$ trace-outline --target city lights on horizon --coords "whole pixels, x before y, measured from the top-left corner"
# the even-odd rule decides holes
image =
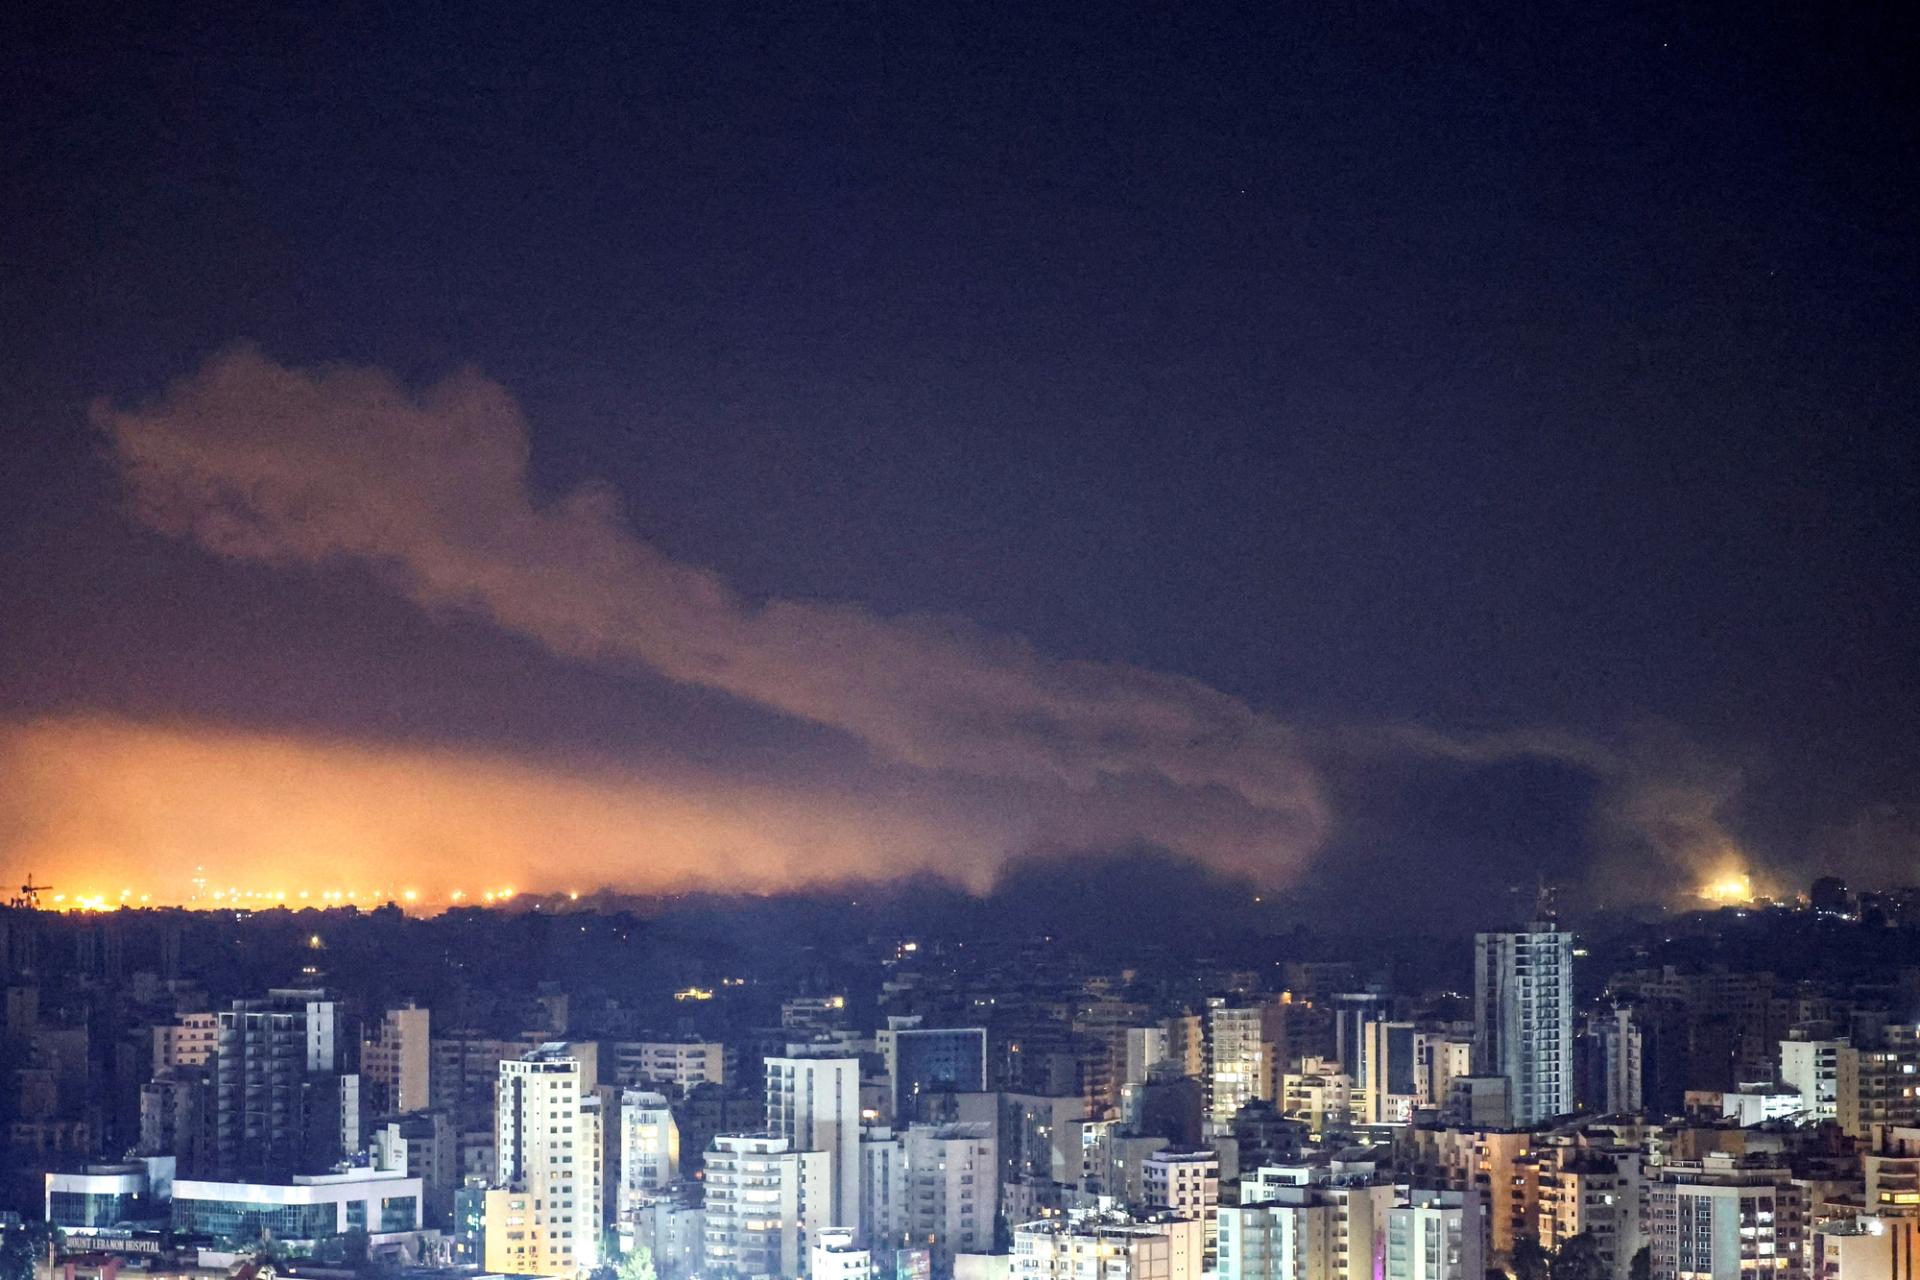
[[[470,895],[460,888],[432,892],[412,886],[394,889],[379,885],[369,889],[342,888],[248,889],[232,886],[210,889],[197,882],[192,890],[173,899],[126,887],[115,893],[92,890],[47,893],[40,903],[41,908],[58,912],[98,912],[156,906],[176,906],[191,909],[232,910],[264,910],[285,907],[316,906],[326,908],[348,905],[372,907],[391,904],[416,909],[467,904]],[[480,891],[476,900],[483,905],[505,905],[520,896],[519,888],[507,885]],[[565,895],[569,901],[578,901],[580,894],[575,890]]]

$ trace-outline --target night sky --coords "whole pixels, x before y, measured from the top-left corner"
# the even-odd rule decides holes
[[[1919,19],[1856,6],[786,5],[134,7],[106,18],[14,17],[0,38],[0,865],[91,892],[181,899],[194,872],[248,890],[744,887],[932,870],[982,887],[1009,857],[1164,847],[1283,890],[1313,910],[1449,902],[1477,911],[1543,874],[1605,901],[1679,897],[1735,871],[1790,891],[1822,869],[1869,881],[1920,881],[1920,512]]]

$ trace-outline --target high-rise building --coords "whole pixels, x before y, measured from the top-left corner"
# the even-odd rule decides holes
[[[176,1160],[179,1176],[192,1177],[202,1176],[211,1170],[214,1145],[214,1115],[208,1067],[180,1067],[142,1084],[140,1096],[140,1136],[137,1154],[144,1156],[172,1155]]]
[[[1920,1219],[1864,1215],[1825,1222],[1813,1228],[1811,1276],[1818,1280],[1887,1280],[1914,1275],[1916,1267],[1916,1253],[1920,1248]]]
[[[1222,1280],[1377,1280],[1387,1212],[1394,1203],[1394,1186],[1361,1179],[1334,1182],[1327,1170],[1287,1167],[1262,1169],[1242,1179],[1239,1205],[1219,1210],[1218,1273]]]
[[[724,1043],[690,1039],[648,1039],[616,1042],[610,1046],[614,1082],[624,1086],[646,1085],[671,1087],[682,1094],[702,1085],[720,1085],[726,1082]]]
[[[442,1228],[453,1221],[453,1197],[462,1184],[455,1129],[449,1113],[427,1109],[388,1118],[369,1133],[369,1145],[375,1156],[376,1168],[400,1170],[421,1180],[425,1197],[422,1217],[429,1227]]]
[[[829,1194],[820,1226],[844,1227],[860,1234],[861,1163],[859,1082],[860,1066],[858,1057],[787,1057],[766,1058],[767,1104],[767,1129],[790,1139],[795,1150],[824,1152],[828,1159]]]
[[[910,1188],[906,1167],[905,1135],[883,1125],[868,1125],[862,1131],[861,1241],[877,1251],[896,1249],[905,1246],[907,1231],[907,1204]],[[997,1168],[992,1180],[997,1192],[998,1174]]]
[[[1897,1126],[1876,1126],[1869,1136],[1868,1149],[1862,1158],[1865,1186],[1865,1207],[1867,1212],[1884,1216],[1920,1217],[1920,1128]]]
[[[928,1249],[934,1276],[951,1277],[957,1254],[990,1252],[993,1248],[998,1197],[998,1159],[993,1125],[975,1122],[913,1126],[906,1131],[904,1144],[907,1187],[905,1210],[905,1235],[911,1247]]]
[[[1015,1228],[1009,1280],[1200,1280],[1202,1273],[1199,1221],[1161,1214],[1139,1220],[1121,1213],[1071,1219],[1056,1218],[1026,1223]]]
[[[1605,1010],[1603,1015],[1595,1019],[1589,1029],[1596,1078],[1593,1097],[1587,1100],[1590,1108],[1606,1114],[1626,1114],[1640,1111],[1645,1105],[1643,1070],[1644,1060],[1644,1038],[1631,1004],[1621,1003]]]
[[[599,1265],[603,1206],[602,1116],[599,1098],[584,1092],[582,1063],[553,1042],[517,1060],[500,1063],[496,1125],[497,1185],[486,1193],[484,1265],[488,1271],[537,1276],[568,1276]]]
[[[1846,1041],[1791,1033],[1788,1038],[1780,1042],[1780,1079],[1799,1092],[1813,1121],[1838,1119],[1838,1060]]]
[[[239,1001],[218,1015],[218,1040],[211,1063],[210,1084],[213,1110],[211,1172],[216,1178],[278,1180],[297,1175],[324,1173],[361,1145],[358,1076],[341,1071],[340,1014],[335,1002],[323,990],[272,990],[265,999]]]
[[[1206,1114],[1209,1124],[1224,1130],[1241,1107],[1255,1098],[1272,1097],[1275,1065],[1271,1059],[1267,1037],[1267,1011],[1265,1005],[1232,1003],[1227,997],[1211,997],[1205,1014],[1206,1084]]]
[[[764,1133],[717,1136],[705,1158],[704,1269],[713,1275],[799,1277],[812,1239],[834,1228],[820,1211],[831,1196],[830,1156],[824,1151],[798,1151],[784,1134]]]
[[[1835,1059],[1835,1103],[1837,1119],[1849,1136],[1865,1139],[1875,1126],[1920,1126],[1920,1025],[1893,1024],[1860,1034],[1859,1043],[1839,1046]]]
[[[363,1092],[369,1112],[375,1115],[399,1114],[424,1109],[430,1105],[431,1038],[429,1009],[412,1006],[387,1010],[374,1034],[362,1038],[360,1064]]]
[[[1805,1192],[1785,1169],[1737,1159],[1725,1153],[1711,1153],[1699,1162],[1669,1161],[1649,1190],[1649,1225],[1652,1280],[1752,1280],[1757,1277],[1804,1280],[1803,1250],[1806,1244]]]
[[[1616,1141],[1604,1135],[1589,1139],[1584,1133],[1578,1141],[1559,1141],[1558,1136],[1532,1154],[1533,1174],[1536,1180],[1540,1244],[1555,1253],[1576,1236],[1588,1236],[1615,1280],[1630,1280],[1632,1259],[1646,1242],[1642,1214],[1645,1197],[1645,1152],[1640,1141]]]
[[[1357,1092],[1365,1088],[1365,1027],[1372,1022],[1386,1020],[1389,1013],[1388,1001],[1384,995],[1374,992],[1363,991],[1335,993],[1328,1000],[1333,1021],[1333,1059],[1353,1080]]]
[[[1539,921],[1516,933],[1477,933],[1475,976],[1475,1066],[1478,1073],[1502,1075],[1509,1080],[1513,1123],[1523,1126],[1536,1124],[1574,1110],[1573,1021],[1573,934],[1559,930],[1549,921]]]
[[[1297,1070],[1284,1073],[1281,1089],[1281,1110],[1287,1116],[1305,1121],[1314,1135],[1352,1123],[1352,1078],[1339,1069],[1339,1064],[1306,1057]]]
[[[1410,1122],[1418,1095],[1417,1072],[1417,1034],[1413,1023],[1373,1020],[1362,1027],[1360,1087],[1362,1121],[1369,1124],[1405,1124]]]
[[[1167,1028],[1163,1025],[1125,1028],[1123,1056],[1119,1066],[1120,1086],[1144,1084],[1148,1081],[1155,1066],[1170,1056]]]
[[[617,1213],[622,1222],[643,1202],[679,1179],[680,1133],[669,1103],[663,1094],[630,1087],[622,1092],[620,1100],[619,1163]]]
[[[1299,1203],[1278,1201],[1223,1207],[1219,1213],[1217,1272],[1219,1280],[1338,1280],[1334,1264],[1334,1234],[1338,1207],[1329,1199],[1314,1200],[1303,1197]]]
[[[152,1028],[153,1042],[152,1075],[159,1076],[184,1066],[205,1066],[216,1056],[219,1037],[219,1014],[212,1012],[196,1012],[181,1015],[172,1023]]]
[[[1208,1271],[1213,1269],[1217,1239],[1221,1173],[1219,1156],[1213,1149],[1185,1150],[1162,1148],[1147,1156],[1142,1163],[1142,1199],[1146,1205],[1197,1218],[1202,1224],[1203,1264]]]
[[[1484,1280],[1485,1226],[1478,1192],[1428,1191],[1415,1189],[1387,1212],[1383,1276],[1388,1280]]]
[[[982,1028],[926,1028],[915,1026],[892,1026],[876,1032],[876,1043],[887,1067],[892,1120],[899,1127],[923,1119],[920,1105],[923,1094],[979,1093],[987,1087],[987,1032]]]
[[[1437,1108],[1443,1105],[1449,1093],[1449,1085],[1452,1078],[1472,1073],[1472,1038],[1441,1032],[1421,1032],[1416,1037],[1416,1105],[1425,1108]]]

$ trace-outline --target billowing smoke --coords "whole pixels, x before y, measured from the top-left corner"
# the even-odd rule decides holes
[[[979,887],[1008,859],[1039,850],[1163,848],[1265,885],[1295,884],[1309,867],[1326,902],[1515,893],[1539,878],[1585,883],[1602,899],[1674,897],[1738,852],[1723,824],[1738,772],[1703,773],[1638,748],[1550,730],[1461,737],[1410,727],[1301,731],[1197,681],[1120,664],[1057,659],[949,617],[883,616],[855,604],[745,599],[712,571],[673,560],[626,529],[610,490],[590,485],[545,502],[528,487],[529,427],[506,389],[469,370],[416,393],[378,369],[295,370],[243,346],[223,353],[146,405],[96,404],[93,414],[143,521],[227,557],[268,563],[359,566],[427,608],[472,611],[567,658],[646,669],[848,737],[864,747],[866,764],[823,791],[798,784],[750,789],[709,771],[393,754],[395,749],[218,737],[230,802],[170,815],[169,851],[227,812],[265,832],[285,832],[259,780],[298,778],[371,779],[380,761],[399,782],[363,789],[362,815],[386,805],[403,819],[380,830],[330,827],[344,811],[316,798],[306,809],[330,846],[359,839],[385,851],[440,847],[456,866],[469,843],[502,862],[561,858],[568,877],[642,888],[704,876],[767,887],[932,868]],[[112,726],[109,735],[135,778],[189,750],[186,730]],[[532,815],[544,804],[602,817],[543,840]],[[120,848],[136,820],[102,833],[66,813],[61,830]],[[71,725],[14,732],[41,760]],[[124,793],[104,814],[165,809],[157,792]],[[409,803],[406,778],[433,779],[431,806]],[[70,770],[62,785],[83,794],[88,780]],[[29,819],[60,808],[52,801],[23,807]],[[476,778],[513,778],[496,796]]]

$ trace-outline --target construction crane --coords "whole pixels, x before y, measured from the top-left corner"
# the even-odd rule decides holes
[[[21,886],[18,895],[9,900],[7,904],[11,908],[31,910],[39,910],[39,895],[52,889],[51,885],[34,883],[33,875],[29,874],[26,883]]]

